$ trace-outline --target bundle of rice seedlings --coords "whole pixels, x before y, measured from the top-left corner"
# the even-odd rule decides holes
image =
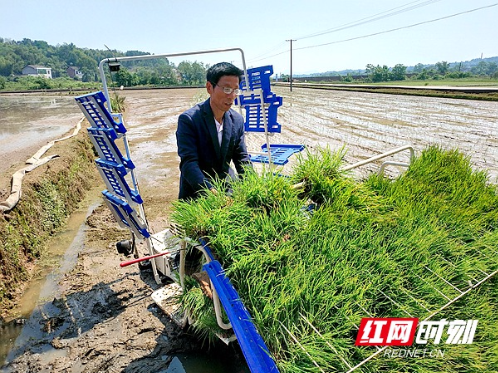
[[[438,147],[429,147],[415,160],[406,173],[394,180],[373,176],[363,182],[354,180],[340,171],[344,149],[334,152],[324,149],[301,156],[289,177],[280,177],[271,173],[247,173],[241,181],[232,183],[232,196],[210,193],[190,203],[177,202],[172,219],[182,225],[189,237],[206,239],[238,292],[276,361],[281,372],[322,372],[345,371],[372,355],[376,348],[354,347],[358,325],[363,317],[417,317],[421,320],[447,305],[447,301],[498,268],[498,195],[496,186],[488,184],[486,173],[472,170],[468,159],[456,150],[446,151]],[[438,314],[436,319],[479,319],[479,329],[472,345],[444,346],[447,354],[437,359],[390,359],[381,355],[361,367],[358,371],[370,372],[387,371],[432,372],[492,371],[498,369],[498,333],[497,329],[498,293],[495,280],[491,280]],[[214,319],[211,301],[203,295],[195,281],[189,281],[181,300],[196,320],[195,327],[202,337],[214,339],[219,330]],[[303,180],[306,184],[305,190],[295,190],[292,185]],[[315,208],[309,209],[310,200]]]

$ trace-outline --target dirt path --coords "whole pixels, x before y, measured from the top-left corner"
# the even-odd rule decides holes
[[[247,372],[236,346],[224,347],[221,343],[210,353],[216,356],[206,355],[187,331],[180,331],[155,305],[149,295],[158,287],[149,271],[141,271],[135,266],[120,268],[118,263],[125,259],[113,247],[117,241],[129,238],[127,231],[119,230],[108,209],[101,206],[93,211],[82,228],[84,244],[76,250],[77,259],[72,267],[61,271],[60,287],[55,295],[40,303],[25,327],[25,339],[10,358],[11,362],[3,372],[193,372]],[[470,156],[477,167],[488,169],[493,178],[498,177],[498,103],[348,92],[295,89],[291,97],[285,89],[274,89],[277,93],[284,96],[284,105],[279,111],[279,121],[283,126],[281,134],[272,137],[272,143],[304,144],[312,148],[318,145],[335,148],[348,144],[347,161],[351,163],[399,146],[412,144],[418,152],[431,142],[447,147],[458,147]],[[200,97],[203,92],[193,89],[138,91],[125,92],[127,108],[126,117],[128,136],[147,215],[153,231],[157,232],[168,226],[168,216],[178,192],[178,164],[175,135],[177,117]],[[255,150],[264,142],[264,136],[250,134],[247,140],[250,149]],[[189,361],[200,363],[201,367],[189,366]],[[397,160],[406,161],[408,155],[402,154]]]

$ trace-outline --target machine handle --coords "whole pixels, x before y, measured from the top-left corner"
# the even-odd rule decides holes
[[[153,259],[153,258],[168,254],[171,253],[168,251],[166,252],[164,252],[148,256],[143,257],[141,258],[137,258],[132,260],[126,261],[120,263],[120,267],[124,267],[137,263],[147,260]]]

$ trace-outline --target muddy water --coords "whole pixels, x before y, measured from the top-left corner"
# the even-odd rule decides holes
[[[4,172],[10,165],[23,162],[49,141],[60,137],[75,126],[82,116],[72,96],[28,94],[1,94],[0,99],[0,160],[0,173]],[[31,154],[26,158],[26,153]]]
[[[60,291],[58,283],[64,274],[70,272],[76,263],[79,251],[83,250],[85,221],[93,209],[100,204],[99,196],[101,187],[90,190],[85,199],[80,203],[80,207],[71,215],[64,230],[53,237],[47,245],[48,251],[37,267],[34,277],[20,301],[16,319],[3,326],[0,338],[0,365],[8,357],[9,351],[11,356],[18,354],[29,339],[39,338],[41,334],[39,322],[43,314],[49,313],[49,308],[54,307],[51,302],[56,297],[60,296]]]

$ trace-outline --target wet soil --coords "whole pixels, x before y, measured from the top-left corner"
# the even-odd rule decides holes
[[[198,372],[202,370],[184,370],[185,362],[177,361],[177,370],[168,370],[176,359],[199,360],[211,354],[215,356],[221,353],[233,357],[226,365],[237,371],[234,360],[240,361],[239,352],[232,347],[218,346],[209,352],[186,330],[182,330],[175,324],[155,305],[150,296],[151,292],[160,286],[155,282],[150,270],[141,270],[136,266],[120,268],[119,262],[126,259],[115,251],[115,242],[129,237],[127,231],[116,228],[113,218],[106,207],[98,206],[88,217],[84,226],[84,243],[76,241],[72,255],[76,254],[77,260],[65,260],[66,269],[61,269],[57,280],[59,287],[52,293],[45,294],[26,323],[15,347],[8,358],[13,360],[2,371],[9,372],[165,372],[183,371]],[[223,367],[219,370],[205,369],[206,372],[229,372]]]
[[[247,371],[236,345],[225,347],[221,342],[207,354],[187,330],[181,330],[155,306],[149,294],[159,287],[149,270],[140,270],[136,265],[120,268],[119,263],[127,258],[116,252],[115,243],[129,237],[128,231],[118,228],[110,213],[97,199],[81,229],[75,256],[70,266],[60,272],[57,291],[40,300],[9,357],[4,372],[230,372]],[[284,105],[279,110],[279,122],[282,126],[282,133],[271,136],[271,143],[303,144],[312,149],[318,146],[329,146],[333,149],[346,145],[348,152],[345,161],[353,163],[394,148],[411,144],[417,153],[426,146],[435,143],[447,148],[458,147],[469,156],[476,167],[488,170],[494,182],[498,176],[498,103],[448,99],[372,94],[368,93],[296,89],[290,94],[287,89],[275,88],[275,92],[284,97]],[[178,115],[199,100],[203,92],[197,89],[137,91],[120,92],[126,99],[125,117],[132,158],[135,164],[146,214],[154,233],[168,227],[172,201],[177,199],[179,175],[175,136]],[[249,134],[247,140],[249,150],[257,150],[265,141],[264,134]],[[210,356],[210,364],[204,359],[201,367],[187,368],[187,360],[196,360],[198,355]],[[379,163],[358,169],[358,175],[374,171]],[[408,160],[408,153],[401,153],[392,159],[404,162]]]

